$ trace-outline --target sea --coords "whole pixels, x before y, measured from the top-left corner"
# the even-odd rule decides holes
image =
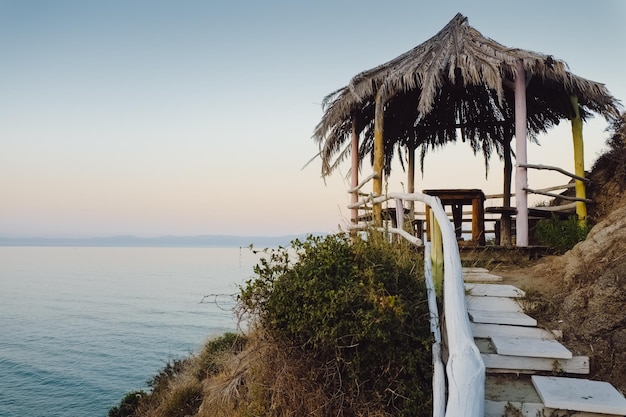
[[[198,351],[207,339],[239,329],[233,309],[238,288],[254,276],[253,269],[260,256],[246,247],[25,247],[0,247],[0,417],[16,417],[107,416],[109,408],[117,405],[125,394],[134,390],[149,390],[148,380],[159,372],[168,362]]]

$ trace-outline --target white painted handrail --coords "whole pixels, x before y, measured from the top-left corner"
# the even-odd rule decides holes
[[[433,417],[484,417],[484,399],[485,367],[479,351],[474,342],[466,306],[460,255],[453,226],[437,197],[419,193],[390,193],[385,196],[372,198],[372,203],[382,203],[389,199],[396,199],[396,211],[403,210],[402,201],[422,201],[430,207],[440,227],[444,249],[444,283],[443,287],[444,313],[449,354],[446,369],[448,385],[447,402],[444,407],[446,377],[442,376],[441,349],[441,337],[434,333],[433,358],[434,371],[433,382]],[[436,302],[432,302],[429,288],[429,303],[431,326],[438,330],[439,324]],[[434,291],[432,284],[432,271],[428,275],[427,269],[431,259],[428,255],[425,259],[425,272],[427,272],[427,285],[429,275],[433,295]],[[382,229],[404,236],[402,229]]]
[[[375,173],[373,173],[356,186],[348,190],[348,193],[352,193],[358,191],[371,180],[378,177],[379,176]]]

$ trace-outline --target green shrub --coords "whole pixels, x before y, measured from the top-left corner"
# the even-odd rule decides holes
[[[432,337],[429,329],[425,287],[423,281],[423,265],[412,250],[372,237],[366,241],[351,243],[348,237],[341,235],[332,235],[325,237],[309,237],[304,241],[294,240],[291,249],[281,248],[273,251],[255,267],[256,278],[247,282],[240,292],[239,300],[242,311],[254,318],[281,343],[300,350],[309,358],[314,358],[326,369],[338,369],[337,375],[320,375],[319,379],[327,384],[329,397],[336,397],[338,392],[367,403],[383,404],[389,414],[404,416],[431,415],[431,394],[432,360],[430,352]]]
[[[198,356],[196,363],[197,370],[195,373],[196,378],[200,379],[212,376],[217,374],[224,368],[220,360],[224,354],[231,354],[243,351],[247,339],[244,335],[227,332],[220,336],[207,342]]]
[[[535,229],[535,238],[542,244],[561,252],[565,252],[570,249],[579,242],[585,239],[590,229],[590,226],[580,226],[575,216],[572,216],[566,220],[561,220],[555,217],[551,219],[543,219],[538,222]]]
[[[148,386],[152,389],[151,396],[159,396],[163,392],[168,390],[170,381],[176,376],[182,373],[189,359],[174,359],[167,362],[163,369],[158,372],[154,377],[147,381]]]
[[[108,413],[108,417],[128,417],[133,415],[137,409],[141,401],[142,400],[147,397],[148,394],[142,390],[138,391],[134,391],[127,393],[124,397],[120,402],[119,406],[115,406],[110,408]]]
[[[202,386],[198,380],[191,380],[186,383],[176,387],[173,387],[167,396],[159,406],[156,414],[159,415],[169,417],[180,417],[191,416],[196,414],[202,402],[203,396]]]

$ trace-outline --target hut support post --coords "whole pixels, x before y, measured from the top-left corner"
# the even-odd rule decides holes
[[[373,193],[375,197],[382,196],[382,185],[384,160],[383,139],[383,114],[384,110],[380,91],[377,91],[375,99],[374,134],[374,154],[373,169],[375,176],[373,180]],[[382,227],[382,210],[381,203],[374,203],[373,208],[373,220],[376,227]]]
[[[358,170],[359,166],[358,143],[358,135],[356,123],[356,119],[354,117],[352,120],[351,164],[351,185],[353,190],[351,197],[351,201],[352,205],[358,204],[358,199],[359,191],[355,189],[358,187]],[[354,226],[358,223],[358,215],[359,211],[356,207],[351,209],[351,221]]]
[[[578,176],[584,178],[585,174],[584,169],[584,156],[583,133],[583,129],[582,120],[580,116],[579,105],[577,96],[572,96],[571,100],[574,110],[574,116],[571,121],[574,151],[574,173]],[[576,212],[579,224],[582,228],[586,225],[587,219],[587,212],[586,203],[583,201],[576,201]],[[576,197],[584,199],[586,198],[586,190],[584,182],[579,180],[575,180],[575,187]]]
[[[515,177],[516,189],[515,187],[517,213],[516,220],[516,245],[520,247],[527,247],[529,243],[528,234],[528,206],[526,190],[527,186],[527,170],[524,166],[527,162],[527,145],[526,141],[527,131],[526,87],[525,76],[525,72],[522,61],[520,60],[517,67],[514,86],[515,102],[515,126],[516,148],[516,168]]]
[[[415,191],[415,147],[411,144],[408,149],[408,169],[407,178],[407,192],[412,195]],[[410,200],[409,205],[409,217],[412,223],[415,218],[415,201]]]
[[[511,143],[512,137],[507,133],[504,139],[504,178],[503,201],[503,207],[511,207],[511,189],[512,167],[512,160]],[[501,217],[500,228],[500,245],[505,246],[511,246],[511,216],[507,213],[503,213]]]

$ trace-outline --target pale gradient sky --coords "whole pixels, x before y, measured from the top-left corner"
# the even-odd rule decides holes
[[[318,150],[310,136],[322,115],[321,100],[327,94],[347,84],[353,75],[393,58],[431,37],[459,12],[468,17],[471,26],[504,45],[548,53],[566,61],[575,74],[604,83],[618,99],[625,100],[626,3],[622,0],[580,1],[392,1],[344,0],[302,2],[269,0],[185,1],[136,0],[132,1],[0,0],[0,237],[74,237],[130,234],[139,236],[220,234],[267,235],[334,231],[348,219],[347,166],[323,183],[318,160],[301,169]],[[417,178],[417,188],[481,188],[490,193],[501,192],[502,164],[494,158],[486,181],[482,157],[473,157],[465,144],[426,156],[424,177]],[[555,165],[572,170],[570,125],[566,120],[537,146],[529,143],[528,162]],[[586,168],[590,167],[604,147],[606,122],[598,117],[585,126]],[[564,182],[563,177],[530,174],[531,189]],[[399,190],[406,174],[396,169],[390,190]]]

